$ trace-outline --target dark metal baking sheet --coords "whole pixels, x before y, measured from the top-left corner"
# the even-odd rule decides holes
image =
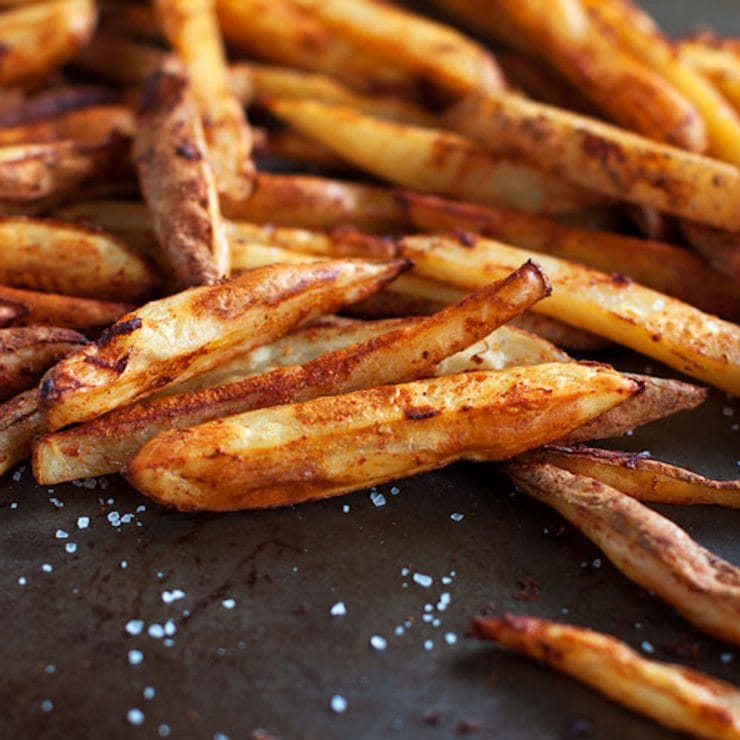
[[[442,471],[378,488],[386,503],[366,491],[335,500],[271,512],[196,516],[160,510],[116,479],[80,486],[35,487],[23,468],[0,481],[0,611],[4,636],[0,644],[0,738],[218,738],[248,738],[260,728],[283,738],[446,738],[465,733],[474,738],[629,738],[651,740],[673,735],[614,705],[572,681],[529,662],[463,637],[470,618],[486,607],[562,619],[609,632],[661,659],[675,660],[737,683],[740,679],[740,652],[697,633],[669,608],[622,577],[591,544],[548,509],[517,494],[487,466],[458,465]],[[724,479],[737,476],[739,406],[716,392],[704,408],[647,428],[619,443]],[[740,561],[737,536],[740,513],[706,507],[661,509],[703,543],[732,562]],[[733,2],[651,1],[674,31],[710,19],[723,31],[740,31],[740,14]],[[541,589],[538,600],[519,601],[521,579],[534,579]],[[646,361],[623,354],[612,357],[619,365],[643,370]],[[347,700],[346,712],[331,711],[335,694]],[[386,641],[383,651],[370,646],[373,635]],[[342,617],[329,613],[341,601],[347,609]]]

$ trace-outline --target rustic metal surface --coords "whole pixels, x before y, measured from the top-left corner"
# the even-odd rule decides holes
[[[488,466],[462,465],[379,489],[386,504],[364,492],[331,501],[272,512],[194,516],[160,510],[113,477],[107,485],[35,487],[27,470],[0,480],[0,611],[4,635],[0,645],[0,738],[216,738],[249,738],[259,727],[283,738],[445,738],[468,732],[472,738],[631,738],[647,740],[673,736],[567,679],[527,661],[463,637],[470,618],[487,606],[570,621],[609,632],[661,659],[676,660],[738,683],[740,652],[700,635],[666,606],[622,577],[593,546],[550,510],[519,495]],[[724,479],[737,476],[739,406],[716,393],[704,409],[652,426],[619,443]],[[700,541],[733,562],[740,561],[737,533],[740,513],[707,507],[662,509]],[[721,22],[726,15],[740,31],[740,18],[729,2],[703,3],[692,12]],[[657,2],[675,29],[686,22],[691,2]],[[521,601],[521,579],[534,579],[541,589],[537,600]],[[336,713],[330,706],[335,694],[347,700],[346,712]],[[620,356],[618,362],[643,371],[645,362]],[[347,614],[332,617],[330,609],[342,601]],[[373,635],[386,641],[383,651],[370,646]]]

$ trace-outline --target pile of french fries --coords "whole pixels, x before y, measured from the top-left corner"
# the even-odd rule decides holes
[[[567,354],[620,344],[731,395],[740,390],[740,140],[740,41],[700,34],[675,44],[630,0],[436,0],[438,11],[489,38],[494,53],[454,27],[377,0],[155,0],[150,4],[85,0],[0,0],[0,473],[32,456],[34,477],[44,485],[118,472],[154,501],[186,511],[258,509],[329,497],[466,460],[499,464],[517,486],[557,510],[593,541],[626,576],[666,601],[701,631],[740,645],[740,572],[641,501],[740,507],[740,481],[716,482],[663,462],[583,446],[701,404],[708,390],[690,382],[623,373]],[[705,737],[740,738],[740,692],[712,678],[640,657],[612,637],[510,614],[474,622],[474,633],[563,669],[615,700],[665,725]]]

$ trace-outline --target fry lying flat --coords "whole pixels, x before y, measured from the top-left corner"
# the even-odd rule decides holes
[[[408,237],[401,242],[402,253],[414,262],[416,273],[427,278],[446,281],[468,290],[476,288],[508,273],[526,259],[532,259],[542,266],[553,283],[553,295],[537,305],[536,311],[608,338],[736,395],[740,395],[740,327],[700,311],[688,305],[619,276],[610,275],[567,261],[483,239],[464,239],[462,243],[451,238],[433,237]]]
[[[638,384],[605,367],[557,363],[510,370],[462,374],[405,384],[377,387],[348,394],[244,413],[185,430],[163,433],[146,444],[123,473],[136,488],[163,504],[186,510],[229,510],[272,507],[328,497],[437,468],[459,459],[505,459],[561,436],[588,419],[616,405],[637,391]]]
[[[662,663],[646,659],[623,643],[609,636],[576,626],[559,624],[526,616],[506,615],[500,619],[476,618],[471,630],[475,636],[493,641],[508,649],[538,660],[590,686],[611,699],[669,728],[685,732],[693,736],[718,740],[736,740],[740,735],[740,692],[731,685],[679,665]]]
[[[96,343],[58,364],[46,376],[41,386],[41,399],[46,408],[50,429],[57,429],[72,423],[88,420],[139,397],[143,398],[157,390],[198,375],[230,360],[235,353],[245,351],[245,338],[251,337],[254,346],[270,342],[296,325],[334,311],[379,289],[406,266],[402,260],[379,263],[346,260],[294,266],[286,265],[263,268],[218,285],[194,288],[148,304],[123,318],[106,331]]]

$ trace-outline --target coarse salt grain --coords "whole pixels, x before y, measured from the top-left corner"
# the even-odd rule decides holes
[[[171,731],[170,727],[166,724],[161,724],[158,729],[158,733],[160,737],[165,737],[169,736]]]
[[[459,522],[463,520],[464,518],[464,514],[455,512],[457,513],[454,513],[450,514],[450,519],[455,522]]]
[[[160,624],[155,624],[150,625],[147,630],[148,635],[154,639],[161,639],[165,636],[164,627]]]
[[[345,603],[341,601],[335,604],[331,607],[330,612],[331,616],[342,616],[346,615],[347,611]]]
[[[27,584],[27,580],[26,577],[22,576],[20,576],[19,578],[18,576],[17,582],[19,585],[24,586]]]
[[[143,631],[144,625],[144,621],[140,619],[132,619],[127,622],[124,628],[126,632],[130,635],[134,636],[139,635]]]
[[[222,607],[229,610],[232,609],[236,606],[236,600],[232,598],[227,598],[222,601]]]
[[[54,706],[52,701],[47,699],[47,700],[42,701],[41,706],[42,711],[43,711],[47,713],[51,711],[52,711],[53,707]]]
[[[370,639],[370,644],[375,650],[382,651],[386,649],[387,645],[386,639],[381,636],[377,635],[373,635]]]
[[[733,661],[734,657],[733,653],[727,652],[720,654],[720,660],[723,664],[727,664]]]
[[[344,513],[350,513],[351,509],[350,505],[348,504],[344,504],[342,507],[343,514]]]
[[[130,665],[138,665],[142,663],[144,658],[142,651],[135,649],[131,649],[128,653],[128,661]]]
[[[166,636],[171,637],[176,634],[177,630],[176,626],[173,620],[169,619],[164,626],[164,631]]]
[[[143,689],[143,695],[146,700],[152,700],[155,696],[155,690],[152,686],[148,686]]]
[[[41,567],[41,570],[46,573],[50,573],[54,570],[52,565],[48,563],[44,563]]]
[[[444,635],[445,642],[449,645],[452,645],[456,643],[457,643],[458,639],[456,634],[452,632],[449,632]]]
[[[69,533],[64,530],[61,529],[57,529],[55,534],[55,538],[58,539],[65,539],[69,537]]]
[[[430,651],[432,650],[434,645],[432,640],[429,640],[429,639],[424,641],[423,646],[425,650]]]
[[[140,725],[144,722],[145,716],[141,710],[137,708],[131,708],[127,713],[127,719],[131,725]]]
[[[415,583],[425,588],[429,588],[433,583],[433,578],[428,575],[417,572],[413,574],[412,579]]]
[[[338,714],[344,713],[346,711],[348,704],[347,700],[343,696],[336,694],[331,697],[330,702],[330,706],[332,711]]]
[[[77,550],[77,546],[74,542],[70,542],[65,544],[65,551],[69,554],[74,554]]]
[[[377,491],[370,491],[370,498],[375,507],[380,508],[385,506],[387,502],[385,496],[381,493]]]
[[[88,528],[90,523],[90,518],[87,516],[80,516],[77,520],[77,527],[82,530]]]
[[[174,589],[170,591],[164,591],[161,596],[162,600],[165,604],[169,604],[180,599],[183,599],[186,595],[184,591],[180,589]]]
[[[653,654],[655,652],[655,648],[654,647],[651,643],[647,641],[643,641],[640,646],[643,651],[649,654]]]

